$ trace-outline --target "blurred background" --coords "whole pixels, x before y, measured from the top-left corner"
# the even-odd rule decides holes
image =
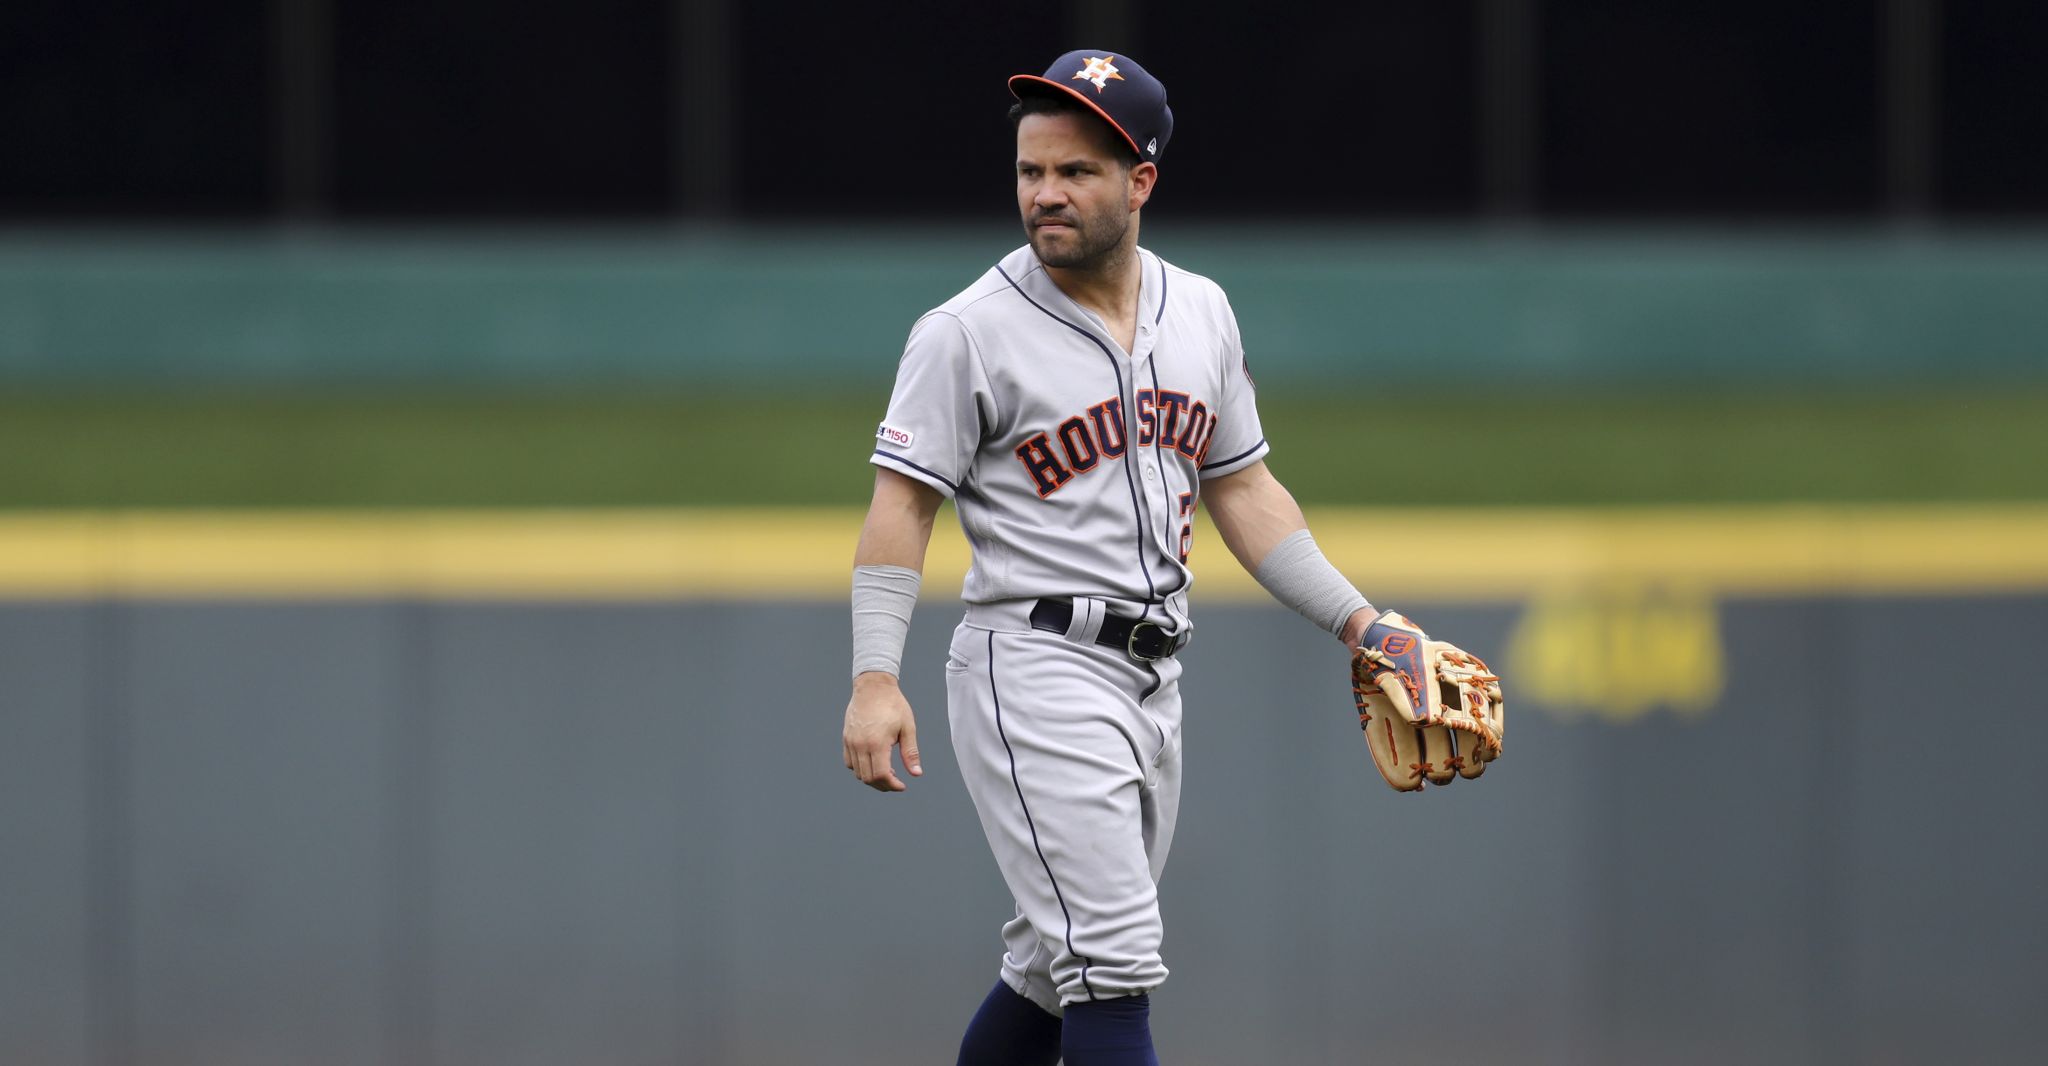
[[[2028,0],[1390,0],[1257,6],[1112,0],[1022,8],[660,0],[563,3],[232,0],[180,6],[11,0],[0,29],[0,1062],[30,1064],[943,1063],[994,974],[1009,902],[952,763],[938,672],[967,548],[942,520],[905,666],[929,768],[906,797],[868,794],[835,754],[846,685],[845,575],[872,475],[865,461],[907,327],[1017,245],[1003,79],[1080,46],[1133,55],[1168,85],[1177,120],[1144,243],[1230,292],[1258,376],[1273,468],[1302,500],[1326,550],[1367,592],[1500,666],[1513,709],[1507,757],[1479,781],[1414,797],[1388,794],[1355,734],[1340,652],[1253,587],[1205,531],[1196,537],[1198,636],[1186,673],[1188,793],[1163,893],[1171,980],[1154,998],[1162,1060],[1174,1063],[1962,1063],[2023,1061],[2046,1040],[2048,788],[2024,760],[2048,738],[2048,707],[2029,671],[2048,626],[2048,6]]]

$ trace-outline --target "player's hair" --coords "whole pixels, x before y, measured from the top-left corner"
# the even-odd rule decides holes
[[[1093,111],[1078,101],[1065,95],[1044,95],[1032,94],[1020,98],[1009,110],[1008,114],[1014,129],[1026,115],[1071,113],[1082,115],[1092,120],[1107,132],[1116,161],[1127,171],[1142,162],[1138,155],[1122,137]]]

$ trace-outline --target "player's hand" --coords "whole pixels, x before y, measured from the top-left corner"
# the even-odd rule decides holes
[[[1366,631],[1379,616],[1380,612],[1369,605],[1357,610],[1351,615],[1339,636],[1340,641],[1348,652],[1359,646]]]
[[[879,791],[900,792],[908,788],[892,767],[891,749],[900,745],[903,763],[910,776],[922,776],[913,712],[900,690],[896,677],[871,671],[855,678],[852,697],[847,707],[843,735],[844,763],[862,782]]]

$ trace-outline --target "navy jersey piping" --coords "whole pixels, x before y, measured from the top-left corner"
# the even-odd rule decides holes
[[[1176,514],[1164,469],[1166,461],[1162,454],[1167,449],[1157,446],[1164,443],[1164,417],[1159,417],[1160,424],[1155,430],[1154,460],[1160,464],[1159,486],[1166,515],[1172,516]],[[1155,346],[1148,362],[1148,369],[1154,386],[1153,393],[1156,400],[1161,394],[1161,387],[1157,375],[1158,349],[1156,339]],[[1165,307],[1166,291],[1165,271],[1163,265],[1160,272],[1161,288],[1161,315]],[[1184,590],[1189,584],[1185,572],[1180,587],[1174,591]],[[1199,496],[1199,476],[1193,479],[1195,492]],[[1169,558],[1173,557],[1178,552],[1169,552]],[[1187,564],[1182,561],[1181,566],[1185,570]],[[1169,530],[1172,525],[1169,517]]]
[[[951,493],[958,495],[958,484],[927,468],[895,454],[877,448],[872,455],[896,462],[931,477],[944,484]]]
[[[1161,599],[1145,558],[1146,537],[1149,532],[1149,519],[1139,498],[1131,462],[1127,460],[1123,465],[1136,519],[1137,557],[1147,584],[1150,601],[1156,602]],[[1109,362],[1116,379],[1120,400],[1125,397],[1123,377],[1115,356],[1102,341],[1081,327],[1059,316],[1033,299],[997,264],[996,271],[1027,303],[1095,344]],[[1131,397],[1125,430],[1129,441],[1136,442],[1136,397]],[[1136,452],[1135,443],[1130,450]]]
[[[1212,463],[1203,465],[1200,470],[1208,470],[1230,465],[1256,453],[1268,443],[1263,436],[1254,446],[1235,456]]]
[[[1002,725],[1002,714],[995,676],[994,651],[995,631],[988,631],[988,645],[990,690],[999,737],[1003,742],[1009,762],[1013,785],[1032,838],[1034,848],[1046,873],[1066,921],[1065,941],[1068,953],[1081,961],[1081,982],[1091,1001],[1097,998],[1088,980],[1088,972],[1093,960],[1076,952],[1072,939],[1072,919],[1056,877],[1051,870],[1042,848],[1022,790],[1014,753]]]

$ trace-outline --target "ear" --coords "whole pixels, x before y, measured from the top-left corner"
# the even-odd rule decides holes
[[[1157,182],[1158,170],[1156,164],[1149,162],[1141,162],[1131,169],[1129,179],[1129,210],[1135,212],[1144,206]]]

